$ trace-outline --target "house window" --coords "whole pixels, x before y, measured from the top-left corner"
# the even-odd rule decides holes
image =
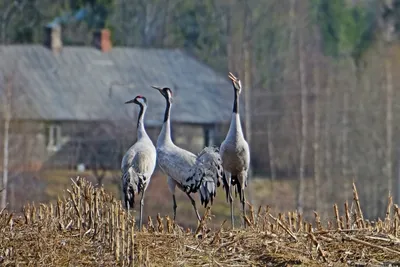
[[[61,143],[61,126],[59,125],[49,125],[49,126],[47,130],[47,141],[48,139],[47,147],[49,150],[56,151],[58,150]]]
[[[204,132],[205,145],[208,146],[214,146],[215,144],[215,128],[213,127],[205,127]]]

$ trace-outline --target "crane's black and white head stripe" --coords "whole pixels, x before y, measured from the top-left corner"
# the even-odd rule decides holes
[[[230,72],[228,76],[231,79],[233,87],[234,87],[235,91],[239,93],[240,95],[242,88],[242,87],[240,79],[239,79]]]
[[[133,103],[137,104],[141,106],[147,105],[147,99],[143,96],[139,95],[137,96],[133,99],[129,101],[125,102],[125,104],[128,104]]]
[[[172,103],[172,92],[170,88],[166,87],[162,88],[154,86],[150,86],[153,88],[159,91],[164,97],[167,101]]]

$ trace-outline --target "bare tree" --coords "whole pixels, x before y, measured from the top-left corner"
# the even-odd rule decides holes
[[[0,204],[1,208],[5,208],[7,204],[7,200],[9,169],[9,144],[10,140],[9,136],[11,119],[12,119],[12,108],[11,104],[12,100],[12,89],[14,76],[14,72],[4,77],[4,88],[0,91],[3,91],[2,103],[3,109],[4,130],[3,137],[3,164],[2,187],[1,202]]]
[[[321,166],[320,143],[320,119],[321,115],[320,104],[320,72],[319,70],[320,66],[319,61],[319,54],[315,52],[314,55],[314,66],[313,70],[314,78],[314,93],[315,97],[314,106],[314,140],[313,144],[314,156],[314,172],[315,204],[315,210],[320,211],[321,206],[320,189],[321,185],[320,181],[321,177]],[[316,42],[316,47],[318,47],[319,38],[318,29],[314,29]]]
[[[330,137],[330,133],[332,129],[331,125],[332,121],[332,110],[331,103],[332,93],[332,89],[334,77],[334,68],[329,68],[327,73],[328,77],[327,78],[327,82],[325,90],[325,99],[328,100],[324,105],[324,114],[325,112],[324,121],[324,128],[323,132],[324,144],[324,176],[330,190],[330,191],[326,194],[330,196],[327,198],[332,198],[334,193],[333,188],[332,171],[332,142]],[[327,207],[324,208],[327,209]]]
[[[299,179],[299,183],[297,201],[297,208],[299,212],[303,212],[304,205],[305,177],[306,160],[307,150],[308,121],[308,102],[307,98],[308,90],[305,78],[306,76],[304,62],[305,59],[303,43],[303,37],[300,33],[298,37],[299,61],[298,60],[299,68],[299,80],[301,91],[301,129],[300,152]]]
[[[390,52],[390,47],[389,52],[385,59],[386,86],[386,143],[385,158],[386,164],[385,169],[388,182],[387,184],[389,192],[392,192],[393,180],[393,166],[392,168],[393,162],[393,91],[392,70]]]
[[[271,177],[272,182],[271,183],[271,190],[274,190],[274,184],[276,180],[277,174],[276,166],[275,161],[274,163],[276,157],[274,141],[273,135],[274,131],[274,129],[272,129],[273,125],[271,117],[267,115],[267,141],[268,147],[269,161]]]

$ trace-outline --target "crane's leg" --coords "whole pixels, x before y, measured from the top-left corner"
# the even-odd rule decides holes
[[[245,229],[246,227],[246,219],[245,221],[246,214],[245,199],[245,194],[244,185],[241,189],[241,197],[242,195],[241,202],[242,206],[243,218],[243,223]]]
[[[231,173],[227,174],[228,178],[228,198],[230,206],[231,220],[232,229],[234,229],[234,216],[233,203],[232,190],[231,177]]]
[[[140,204],[140,224],[139,222],[140,232],[142,229],[142,222],[143,214],[144,202],[145,190],[143,190],[141,195]]]
[[[176,212],[177,206],[176,202],[175,193],[176,183],[174,179],[169,176],[167,178],[167,184],[170,191],[172,195],[173,201],[173,216],[174,222],[176,219]]]
[[[190,195],[189,193],[186,193],[189,198],[191,201],[191,203],[195,211],[196,215],[198,219],[198,221],[201,221],[201,218],[197,209],[195,201]]]
[[[232,186],[230,186],[229,189],[229,201],[230,205],[231,221],[232,229],[234,229],[234,214],[233,203],[232,190]]]
[[[176,212],[177,206],[176,201],[175,194],[172,195],[173,199],[173,218],[175,222],[176,219]]]

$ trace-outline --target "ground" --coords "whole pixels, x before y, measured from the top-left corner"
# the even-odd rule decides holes
[[[255,206],[269,206],[279,212],[295,209],[296,198],[295,190],[297,186],[297,179],[280,180],[272,181],[268,179],[261,179],[256,177],[249,183],[249,187],[246,189],[248,201]],[[153,176],[145,197],[145,203],[144,216],[146,221],[147,216],[156,216],[158,212],[162,211],[163,215],[172,215],[172,197],[168,189],[165,175],[159,172],[155,172]],[[65,192],[65,188],[69,186],[71,177],[81,176],[86,178],[95,184],[96,180],[92,176],[90,171],[83,173],[78,173],[74,171],[62,170],[48,170],[40,174],[46,185],[44,197],[40,202],[53,202],[57,200],[57,196]],[[195,227],[196,223],[196,218],[192,207],[186,195],[177,189],[177,221],[183,225]],[[230,218],[230,210],[225,198],[225,193],[221,186],[217,191],[217,198],[213,205],[213,213],[216,217],[213,221],[213,225],[220,225],[223,220]],[[104,181],[104,187],[120,200],[120,185],[119,170],[112,172],[108,172]],[[313,194],[307,193],[305,201],[305,210],[312,210],[304,216],[308,218],[313,218],[314,201]],[[240,204],[237,197],[235,200],[235,218],[239,221],[240,211]],[[313,179],[306,179],[306,191],[312,193]],[[200,213],[204,213],[205,209],[201,207],[199,198],[196,193],[194,197],[197,201]],[[332,205],[329,204],[328,210],[332,210]]]
[[[132,262],[137,266],[375,266],[393,266],[400,263],[399,237],[399,208],[389,200],[386,219],[373,223],[364,219],[358,198],[356,188],[354,188],[354,208],[330,217],[327,224],[322,223],[319,214],[315,213],[315,219],[308,222],[295,212],[278,213],[267,208],[254,209],[250,205],[246,228],[238,227],[232,230],[228,222],[216,226],[211,208],[205,210],[202,221],[193,231],[175,223],[167,216],[152,217],[140,232],[136,223],[122,207],[121,202],[103,188],[97,188],[84,179],[75,179],[65,189],[66,194],[55,203],[24,206],[23,215],[14,214],[3,209],[0,214],[0,266],[82,266],[133,266]]]

